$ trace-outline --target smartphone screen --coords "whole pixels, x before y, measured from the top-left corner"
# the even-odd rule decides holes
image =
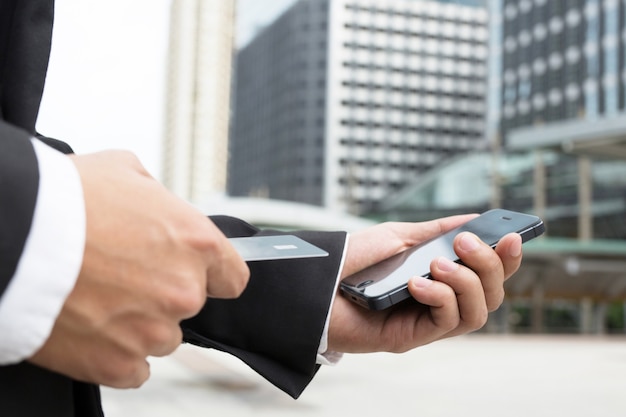
[[[516,232],[521,235],[524,242],[542,234],[545,229],[542,220],[535,216],[499,209],[494,209],[486,212],[465,224],[438,237],[409,249],[384,261],[363,270],[344,279],[341,283],[341,291],[351,300],[365,307],[377,310],[386,308],[410,297],[407,285],[410,278],[414,276],[430,277],[430,264],[433,259],[442,256],[458,262],[458,258],[453,249],[453,241],[458,234],[464,231],[469,231],[475,234],[483,241],[494,248],[501,238],[510,232]]]

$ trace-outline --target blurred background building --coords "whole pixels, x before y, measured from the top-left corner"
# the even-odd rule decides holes
[[[626,48],[625,3],[617,0],[540,1],[513,1],[493,2],[492,14],[502,23],[501,48],[502,73],[500,135],[504,148],[510,151],[536,151],[535,189],[514,195],[506,190],[504,197],[514,204],[524,198],[532,198],[536,210],[552,221],[552,234],[590,239],[594,237],[626,238],[625,212],[626,178],[624,169],[626,124],[625,101],[626,64],[624,59]]]
[[[417,221],[465,212],[479,212],[495,206],[538,214],[548,223],[547,238],[525,245],[526,259],[517,278],[506,285],[511,302],[501,309],[496,328],[508,328],[510,316],[520,317],[513,325],[538,331],[572,326],[586,333],[624,327],[626,290],[626,246],[621,242],[626,236],[626,6],[625,0],[527,0],[447,1],[417,0],[287,0],[244,41],[233,42],[234,2],[172,1],[167,141],[164,150],[164,181],[174,191],[211,213],[222,210],[270,227],[357,228],[365,225],[347,213],[379,221],[392,220]],[[231,115],[227,93],[232,84]],[[212,198],[225,190],[229,198]]]
[[[514,294],[525,294],[529,297],[533,328],[536,332],[549,324],[551,318],[564,327],[564,322],[576,323],[586,332],[601,332],[624,320],[625,274],[623,241],[626,236],[626,174],[624,160],[626,156],[626,112],[624,96],[626,77],[626,12],[625,3],[619,0],[521,1],[504,0],[490,2],[495,31],[493,41],[500,44],[495,54],[500,63],[500,99],[499,132],[493,139],[496,155],[507,160],[521,154],[530,158],[525,169],[521,165],[514,176],[495,171],[493,176],[499,192],[495,201],[510,208],[530,207],[548,222],[549,237],[537,243],[519,280],[511,283],[508,289]],[[551,300],[547,309],[544,300]]]
[[[626,236],[626,114],[624,95],[626,76],[626,2],[609,0],[564,1],[554,0],[488,1],[490,20],[490,44],[487,130],[491,151],[451,159],[386,200],[376,214],[379,219],[422,219],[468,211],[479,211],[495,206],[536,213],[547,222],[547,237],[526,245],[524,265],[514,279],[507,283],[508,301],[500,312],[506,323],[515,322],[515,328],[554,332],[578,330],[587,333],[624,327],[624,300],[626,296],[625,249],[623,241]]]
[[[223,194],[226,186],[226,172],[230,110],[231,80],[235,32],[235,0],[206,1],[202,0],[172,0],[171,5],[170,40],[169,44],[162,174],[162,182],[180,197],[199,205],[216,194]]]
[[[307,203],[362,214],[376,208],[388,196],[452,155],[484,148],[486,79],[487,75],[487,10],[474,2],[337,0],[300,0],[238,53],[228,176],[228,192],[237,196],[252,195]]]
[[[228,140],[231,111],[230,102],[236,43],[245,44],[253,32],[261,28],[242,27],[239,31],[242,39],[237,40],[237,2],[233,0],[172,0],[170,16],[170,40],[167,57],[168,68],[167,75],[166,102],[162,172],[162,180],[165,186],[181,197],[197,206],[208,214],[227,214],[240,217],[260,227],[285,228],[299,228],[323,230],[352,230],[369,226],[371,221],[357,218],[341,212],[275,199],[231,198],[225,197],[228,154]],[[265,9],[265,18],[274,16],[281,9],[279,4]],[[244,3],[243,15],[247,17],[253,8],[252,3]],[[276,166],[276,162],[270,155],[269,164]],[[253,118],[258,109],[251,111]]]

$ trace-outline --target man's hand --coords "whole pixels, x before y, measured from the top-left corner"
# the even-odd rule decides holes
[[[342,296],[337,296],[332,309],[329,333],[329,350],[348,353],[385,351],[394,352],[403,352],[440,339],[470,332],[481,328],[486,322],[489,312],[498,308],[504,299],[503,284],[519,267],[522,258],[521,237],[517,234],[506,235],[498,244],[495,250],[478,239],[475,235],[465,232],[457,236],[454,242],[455,251],[465,265],[460,265],[444,258],[435,259],[431,264],[432,280],[419,277],[408,277],[410,294],[420,303],[404,304],[381,311],[370,311],[353,303]],[[436,236],[472,219],[475,215],[451,217],[423,223],[384,223],[355,234],[350,238],[343,277],[350,275],[406,249]]]
[[[82,181],[86,209],[86,244],[81,271],[75,286],[65,303],[47,342],[30,360],[35,364],[80,380],[116,387],[137,387],[149,377],[148,356],[161,356],[172,352],[182,341],[180,321],[196,314],[203,306],[207,297],[231,298],[239,296],[247,284],[249,272],[245,263],[211,221],[187,203],[175,197],[149,175],[133,155],[127,152],[109,151],[89,155],[72,157]]]

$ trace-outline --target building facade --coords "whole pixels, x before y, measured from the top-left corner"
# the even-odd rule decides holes
[[[364,213],[376,209],[385,198],[449,157],[484,147],[485,132],[487,59],[487,10],[476,1],[358,0],[300,0],[241,51],[237,57],[234,117],[231,133],[228,190],[231,195],[251,195],[304,202],[353,213]]]
[[[171,7],[170,38],[168,61],[162,178],[165,186],[184,199],[199,204],[216,194],[224,194],[226,186],[226,172],[230,115],[230,96],[235,24],[235,0],[173,0]]]
[[[324,174],[324,140],[326,85],[327,17],[328,2],[324,0],[312,1],[308,0],[296,3],[237,53],[234,90],[233,121],[231,128],[230,157],[228,172],[228,193],[235,196],[269,197],[276,199],[322,205],[322,198]]]
[[[516,128],[579,118],[589,120],[615,116],[624,111],[624,97],[626,74],[624,61],[626,46],[626,8],[623,0],[504,0],[498,12],[503,23],[502,56],[502,127],[505,138],[507,132]]]
[[[594,237],[619,238],[626,236],[626,226],[623,220],[626,210],[626,182],[624,175],[626,152],[626,123],[625,100],[626,74],[626,2],[619,0],[491,0],[490,7],[493,35],[492,61],[499,59],[499,63],[491,66],[500,72],[493,77],[499,81],[500,111],[497,118],[501,141],[505,149],[520,152],[534,151],[537,156],[535,167],[519,178],[517,184],[510,184],[502,190],[503,205],[511,205],[534,201],[534,207],[549,221],[548,228],[554,235],[590,239]]]

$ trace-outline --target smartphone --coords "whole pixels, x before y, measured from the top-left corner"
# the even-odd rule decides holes
[[[350,300],[362,306],[372,310],[383,310],[411,297],[408,288],[408,280],[412,277],[417,275],[430,278],[430,264],[433,259],[442,256],[460,263],[458,258],[453,249],[453,240],[461,232],[468,231],[473,233],[486,243],[494,248],[500,239],[505,235],[512,232],[520,233],[523,243],[540,235],[545,231],[544,223],[539,217],[522,213],[501,209],[494,209],[486,212],[464,224],[435,238],[406,250],[394,256],[345,278],[340,284],[341,292]]]

